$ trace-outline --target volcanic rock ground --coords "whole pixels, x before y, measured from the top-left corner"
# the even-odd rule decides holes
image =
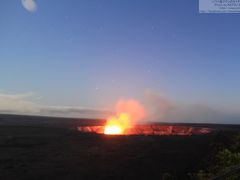
[[[162,175],[167,172],[172,174],[179,179],[186,179],[188,173],[198,169],[201,164],[202,159],[211,152],[211,145],[215,140],[217,135],[226,131],[231,131],[240,130],[239,126],[229,125],[204,125],[198,124],[197,126],[208,127],[216,129],[212,133],[203,135],[183,136],[108,136],[96,134],[89,134],[81,133],[76,130],[79,125],[92,125],[101,124],[105,121],[82,119],[71,119],[42,117],[7,115],[0,115],[0,179],[7,180],[46,180],[50,179],[65,180],[90,179],[161,179]]]

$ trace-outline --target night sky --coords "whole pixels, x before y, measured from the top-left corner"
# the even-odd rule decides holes
[[[47,106],[76,107],[100,109],[109,109],[118,99],[125,98],[142,99],[146,91],[162,94],[176,104],[202,104],[219,108],[234,114],[239,111],[240,103],[240,20],[240,14],[198,14],[198,1],[160,0],[39,0],[33,1],[27,0],[22,4],[21,0],[0,0],[0,100],[5,98],[5,104],[0,105],[4,109],[7,102],[6,98],[17,98],[26,103],[40,104]]]

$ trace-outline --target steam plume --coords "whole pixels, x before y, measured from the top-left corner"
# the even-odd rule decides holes
[[[164,119],[174,108],[173,104],[164,96],[160,94],[155,93],[150,91],[146,91],[144,97],[144,104],[146,108],[147,112],[147,120],[150,121],[164,121]]]
[[[136,122],[144,119],[146,115],[145,109],[144,108],[138,101],[131,99],[129,100],[119,100],[115,108],[117,115],[120,115],[122,113],[127,113],[130,117],[133,122],[133,123],[137,123]]]

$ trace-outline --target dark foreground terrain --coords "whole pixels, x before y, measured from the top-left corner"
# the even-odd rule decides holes
[[[83,124],[95,124],[103,121],[89,120],[40,117],[34,117],[6,115],[0,115],[0,180],[46,180],[50,179],[65,180],[90,179],[161,179],[164,173],[169,173],[174,175],[175,179],[188,179],[188,173],[196,171],[201,165],[204,158],[211,154],[211,146],[218,138],[221,133],[234,131],[238,131],[239,126],[209,125],[208,126],[215,129],[212,133],[203,135],[183,136],[107,136],[103,135],[79,133],[76,129],[77,126]]]

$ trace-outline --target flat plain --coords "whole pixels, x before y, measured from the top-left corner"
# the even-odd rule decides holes
[[[0,179],[9,180],[38,180],[42,179],[46,180],[51,179],[65,180],[88,179],[161,179],[164,173],[169,173],[180,179],[188,179],[188,173],[193,172],[201,167],[202,160],[211,153],[211,145],[217,141],[219,134],[239,131],[239,126],[235,125],[194,124],[196,126],[209,127],[215,130],[209,134],[186,136],[111,136],[81,133],[76,130],[79,125],[90,125],[103,124],[105,120],[57,118],[30,116],[6,115],[0,115]]]

